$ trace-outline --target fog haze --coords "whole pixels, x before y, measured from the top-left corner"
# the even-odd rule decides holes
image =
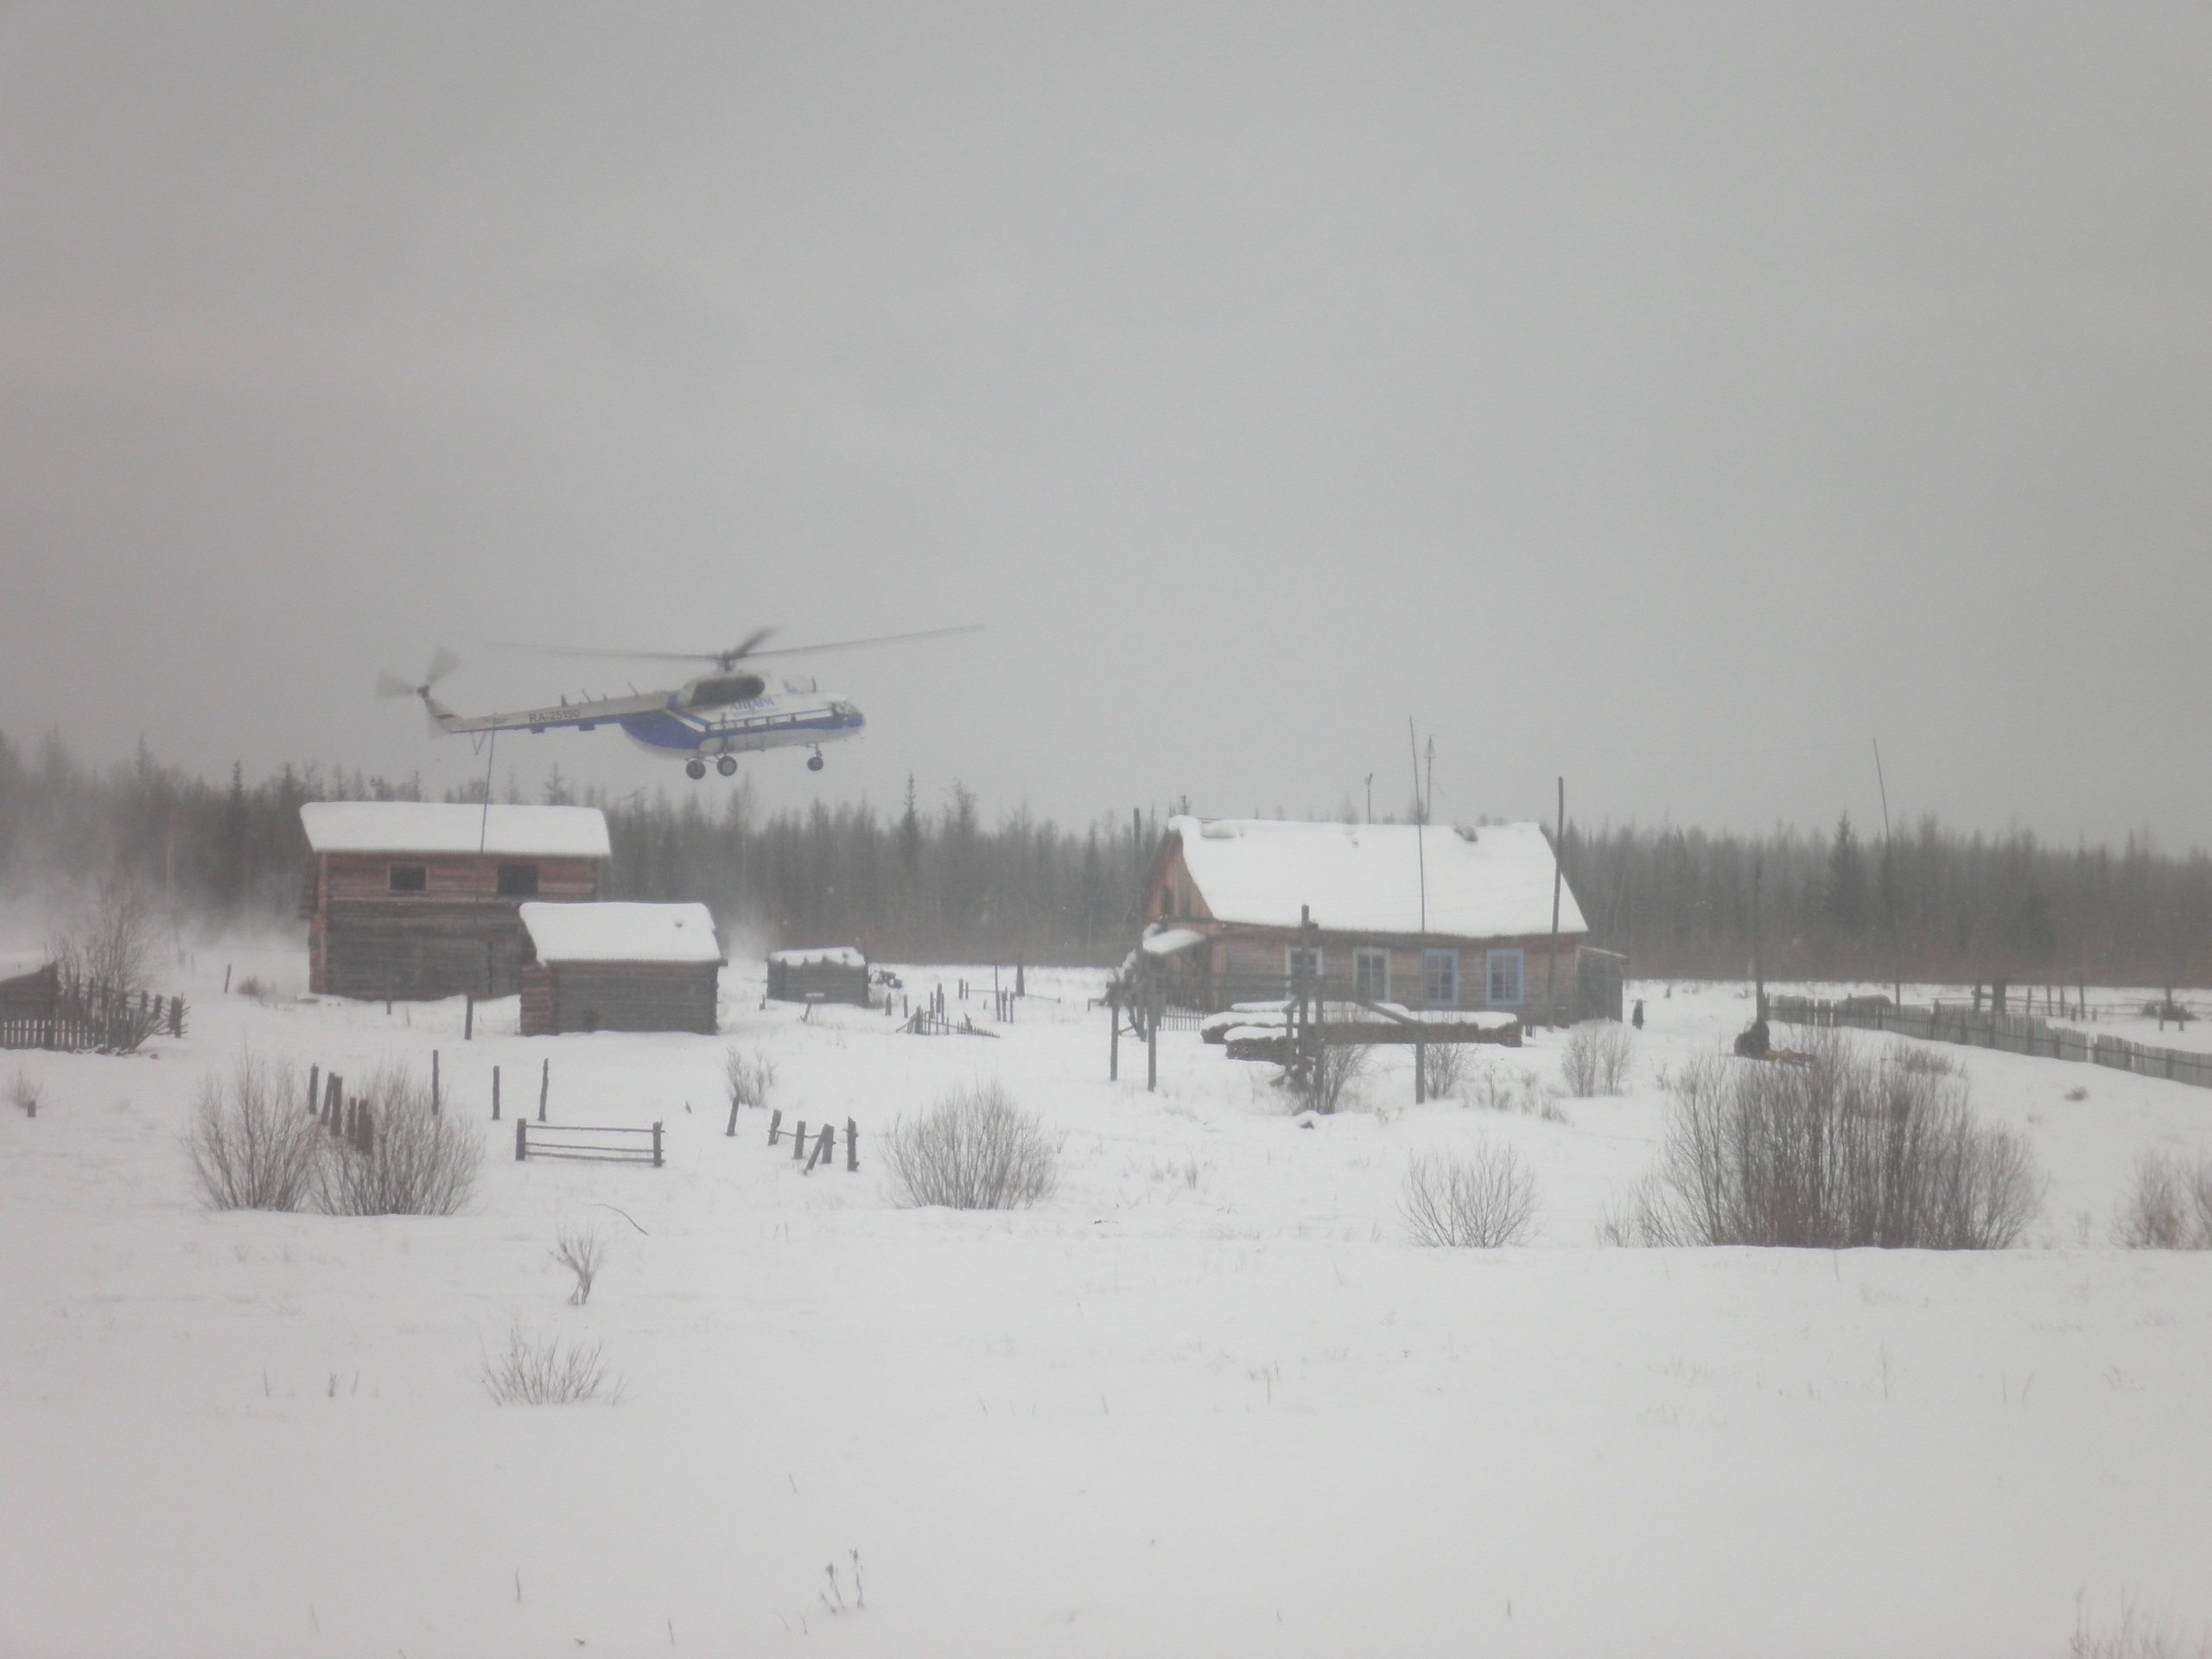
[[[449,643],[467,659],[441,693],[468,714],[670,682],[652,666],[534,658],[495,640],[713,651],[773,623],[785,643],[982,621],[984,633],[801,664],[862,705],[871,730],[812,775],[790,751],[746,763],[765,800],[942,798],[952,782],[1065,822],[1179,798],[1219,814],[1406,803],[1408,715],[1434,742],[1438,814],[1546,815],[1560,772],[1575,816],[1744,828],[1880,819],[1871,741],[1880,740],[1892,810],[1996,830],[2212,846],[2212,775],[2202,763],[2212,441],[2212,16],[2201,7],[1733,7],[1614,8],[11,8],[0,16],[0,730],[110,762],[133,747],[207,773],[318,759],[454,788],[485,760],[369,687]],[[498,772],[724,796],[605,732],[503,741]]]

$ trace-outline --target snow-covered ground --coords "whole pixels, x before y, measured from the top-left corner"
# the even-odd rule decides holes
[[[2118,1250],[2108,1224],[2139,1154],[2212,1149],[2212,1092],[2059,1062],[1956,1049],[1983,1109],[2031,1135],[2050,1184],[2030,1247],[1993,1255],[1604,1248],[1598,1218],[1651,1159],[1669,1069],[1720,1047],[1749,1016],[1744,987],[1635,985],[1649,1014],[1627,1098],[1560,1102],[1566,1122],[1453,1103],[1412,1107],[1408,1054],[1383,1050],[1363,1109],[1302,1126],[1254,1066],[1181,1033],[1163,1039],[1157,1096],[1131,1047],[1113,1084],[1092,975],[1033,971],[1018,1019],[993,1039],[901,1036],[880,1014],[760,1007],[756,966],[728,974],[724,1035],[518,1037],[513,1001],[486,1005],[464,1045],[461,1009],[223,997],[216,950],[200,953],[191,1033],[135,1058],[6,1055],[44,1094],[35,1120],[0,1103],[0,1645],[8,1656],[744,1654],[821,1648],[877,1655],[2053,1655],[2135,1614],[2194,1643],[2212,1611],[2212,1257]],[[198,1081],[246,1052],[359,1076],[389,1058],[426,1071],[436,1048],[450,1110],[481,1123],[488,1154],[472,1209],[450,1220],[206,1211],[179,1142]],[[899,1207],[876,1151],[896,1116],[988,1076],[1064,1136],[1058,1194],[1030,1211],[966,1214]],[[1526,1247],[1483,1253],[1414,1247],[1396,1212],[1409,1158],[1486,1138],[1517,1147],[1539,1181],[1540,1231]],[[600,1342],[627,1384],[614,1405],[498,1407],[479,1379],[514,1328]],[[507,1111],[532,1108],[547,1056],[553,1122],[669,1125],[666,1168],[512,1161],[509,1127],[488,1122],[491,1067],[502,1067]],[[726,1138],[721,1061],[731,1046],[770,1056],[786,1118],[860,1122],[862,1171],[800,1173],[753,1111]],[[596,1229],[612,1254],[587,1306],[548,1254],[559,1226]],[[1557,1038],[1478,1054],[1509,1082],[1558,1078]],[[236,973],[299,991],[299,952],[231,950]],[[907,969],[910,992],[979,977],[988,1023],[988,970]]]

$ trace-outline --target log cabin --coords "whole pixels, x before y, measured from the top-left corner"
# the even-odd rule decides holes
[[[1145,952],[1172,1003],[1209,1011],[1288,995],[1299,963],[1301,914],[1315,924],[1309,968],[1322,996],[1437,1009],[1503,1010],[1529,1020],[1619,1015],[1622,958],[1589,946],[1589,928],[1572,889],[1559,880],[1557,937],[1552,925],[1556,865],[1544,826],[1531,823],[1448,827],[1198,819],[1171,817],[1150,865],[1144,890]]]
[[[520,1031],[525,1036],[597,1031],[680,1031],[711,1035],[717,1030],[719,969],[724,959],[711,914],[703,904],[594,903],[583,904],[526,903],[518,911],[535,958],[521,969]]]
[[[333,801],[302,804],[300,814],[314,860],[302,899],[309,924],[309,988],[313,994],[372,999],[429,1000],[460,995],[493,997],[516,994],[529,948],[518,907],[529,901],[576,902],[594,900],[610,849],[604,815],[594,807]]]
[[[800,1002],[817,1000],[852,1004],[864,1007],[871,1006],[870,972],[866,956],[855,947],[836,946],[778,950],[767,954],[767,999]]]

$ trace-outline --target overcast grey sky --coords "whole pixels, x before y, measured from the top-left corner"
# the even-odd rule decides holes
[[[136,742],[208,773],[315,757],[454,785],[482,762],[369,688],[449,642],[467,659],[443,690],[464,711],[665,682],[490,648],[494,639],[710,650],[777,623],[791,642],[982,620],[986,633],[814,664],[871,718],[817,776],[789,753],[747,763],[766,800],[941,798],[951,780],[1067,822],[1181,795],[1213,814],[1408,798],[1407,715],[1435,734],[1439,814],[1543,815],[1560,772],[1576,816],[1744,828],[1880,819],[1869,740],[1880,738],[1893,810],[1986,829],[2212,846],[2206,640],[2212,604],[2212,10],[2204,4],[1877,6],[35,7],[0,11],[0,730],[119,760]],[[499,769],[719,794],[607,732],[505,741]]]

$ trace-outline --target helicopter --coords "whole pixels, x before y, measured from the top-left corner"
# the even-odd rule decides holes
[[[436,734],[594,728],[612,724],[651,753],[683,761],[687,777],[702,779],[710,761],[724,778],[736,773],[738,754],[793,747],[811,748],[808,769],[823,769],[823,745],[860,734],[866,719],[850,699],[818,691],[811,677],[781,680],[779,690],[743,664],[759,659],[877,645],[977,631],[980,623],[960,626],[772,650],[760,648],[776,630],[761,628],[729,650],[702,653],[543,646],[554,654],[709,664],[712,666],[675,689],[555,704],[512,712],[465,717],[440,702],[433,694],[435,686],[461,665],[461,658],[447,647],[437,648],[421,682],[412,683],[388,671],[378,674],[375,690],[380,697],[415,696],[422,702]]]

